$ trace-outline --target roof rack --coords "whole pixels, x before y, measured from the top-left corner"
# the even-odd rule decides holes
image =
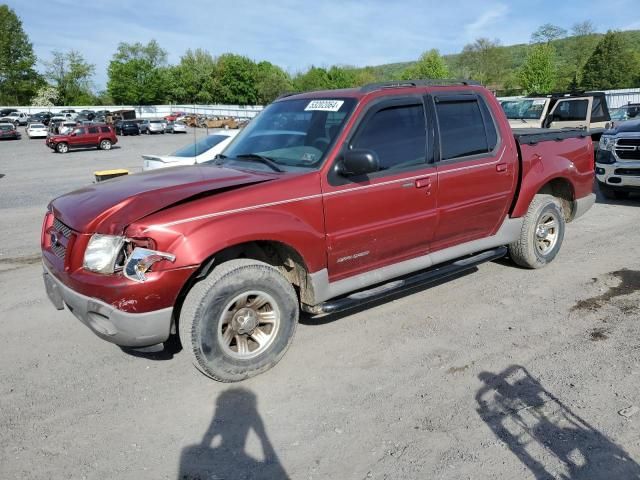
[[[408,87],[429,86],[440,86],[463,85],[465,86],[472,85],[478,86],[482,84],[476,81],[463,79],[464,80],[434,79],[424,79],[420,80],[410,80],[404,81],[404,80],[373,83],[365,85],[360,88],[360,92],[366,93],[386,88]]]
[[[295,95],[301,92],[285,92],[277,97],[274,101],[280,100],[280,99]]]

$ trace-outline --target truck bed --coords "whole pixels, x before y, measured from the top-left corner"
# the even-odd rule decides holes
[[[590,132],[583,129],[559,129],[535,128],[517,129],[512,129],[515,138],[519,144],[526,144],[533,145],[541,142],[554,140],[558,141],[570,138],[582,138],[591,136]]]

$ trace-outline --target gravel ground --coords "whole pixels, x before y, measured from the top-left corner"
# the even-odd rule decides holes
[[[67,311],[57,312],[48,302],[41,282],[38,249],[40,224],[46,204],[52,197],[91,182],[93,170],[121,167],[139,170],[141,153],[167,153],[187,142],[185,136],[122,138],[118,149],[54,155],[38,140],[0,143],[0,231],[4,232],[0,253],[0,317],[3,329],[0,344],[0,479],[242,479],[246,478],[343,479],[640,479],[640,206],[640,198],[624,202],[598,202],[586,216],[568,227],[562,252],[549,267],[536,271],[521,270],[504,261],[490,263],[451,281],[352,312],[320,318],[304,317],[292,346],[278,366],[258,377],[233,386],[213,382],[194,371],[182,353],[133,356],[97,338]]]

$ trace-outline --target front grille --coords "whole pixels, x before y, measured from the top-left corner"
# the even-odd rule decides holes
[[[619,168],[614,170],[614,175],[633,176],[640,176],[640,169],[638,168],[634,169],[630,168]]]
[[[636,147],[640,146],[640,138],[620,138],[616,141],[617,145],[626,146],[636,146]]]
[[[70,238],[70,237],[72,233],[72,229],[64,224],[59,220],[56,217],[54,220],[53,226],[55,230],[63,234],[63,235],[66,239]]]
[[[619,138],[616,142],[615,147],[616,155],[622,160],[640,160],[640,138]]]
[[[53,231],[54,231],[60,234],[64,237],[64,241],[61,243],[59,238],[57,243],[51,243],[51,249],[54,254],[58,257],[64,259],[66,255],[67,246],[70,238],[72,237],[73,230],[69,227],[56,218],[55,217],[53,224]]]
[[[640,150],[621,150],[616,148],[616,155],[622,160],[640,160]]]

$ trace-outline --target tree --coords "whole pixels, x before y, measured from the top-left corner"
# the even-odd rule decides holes
[[[637,58],[628,46],[619,32],[608,31],[597,45],[583,68],[582,77],[582,87],[589,89],[614,89],[632,87],[638,68]]]
[[[35,95],[31,100],[31,105],[34,106],[51,107],[55,106],[59,95],[57,90],[55,87],[48,85],[44,85],[38,89]]]
[[[541,26],[535,31],[531,34],[531,43],[548,43],[555,40],[565,37],[567,34],[567,30],[561,27],[548,23]]]
[[[474,43],[465,45],[462,51],[458,57],[458,67],[463,77],[475,79],[485,85],[494,86],[501,82],[507,69],[508,58],[505,50],[500,44],[499,40],[492,41],[486,38],[479,38]]]
[[[550,44],[536,44],[531,47],[524,64],[519,71],[519,76],[522,87],[527,95],[534,92],[539,93],[547,93],[551,91],[554,85],[556,72],[555,61],[555,52],[554,47]]]
[[[279,67],[266,61],[262,61],[256,65],[256,78],[257,102],[264,105],[269,103],[276,99],[279,95],[292,90],[292,83],[288,74]]]
[[[28,37],[22,27],[22,23],[13,10],[6,5],[0,5],[0,46],[0,104],[9,104],[22,105],[27,104],[38,88],[42,85],[43,81],[41,77],[35,70],[36,57]]]
[[[570,74],[572,78],[572,84],[577,87],[581,82],[581,73],[587,60],[592,53],[598,42],[598,38],[596,34],[596,29],[592,22],[587,20],[573,25],[572,29],[572,33],[574,45],[570,52],[570,57],[571,67]]]
[[[448,67],[436,49],[432,49],[423,53],[418,61],[413,65],[409,67],[402,72],[401,77],[403,80],[418,79],[440,79],[447,78],[449,75]]]
[[[312,66],[309,70],[303,74],[299,74],[293,79],[294,86],[296,91],[302,91],[321,90],[331,88],[331,81],[327,72],[324,68]]]
[[[214,78],[216,66],[216,62],[209,52],[201,49],[189,50],[182,56],[179,64],[169,68],[169,79],[168,84],[169,95],[172,100],[176,102],[201,103],[211,103],[214,99]]]
[[[167,54],[154,39],[144,45],[138,42],[133,44],[125,43],[120,43],[116,52],[113,56],[108,68],[108,75],[107,90],[116,103],[143,105],[158,103],[166,98],[168,72],[165,66],[167,59]]]
[[[87,62],[78,51],[72,50],[66,53],[58,51],[53,51],[51,60],[45,63],[45,77],[52,82],[54,87],[58,93],[57,102],[62,105],[83,105],[92,104],[94,100],[92,92],[92,77],[95,71],[95,66]]]
[[[255,62],[244,56],[228,53],[217,58],[213,84],[215,101],[223,104],[256,105],[258,100],[258,95],[256,87],[257,68]]]

